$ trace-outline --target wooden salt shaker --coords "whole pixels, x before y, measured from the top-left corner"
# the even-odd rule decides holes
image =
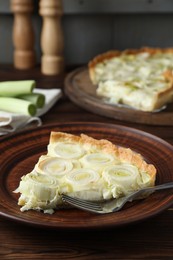
[[[28,69],[34,67],[34,66],[36,62],[36,56],[34,48],[34,32],[31,19],[31,14],[33,10],[33,0],[11,0],[11,8],[14,14],[13,36],[14,50],[14,66],[19,69]]]
[[[62,4],[61,0],[40,0],[40,8],[39,12],[43,19],[43,22],[41,36],[41,47],[42,51],[41,66],[41,70],[43,74],[50,75],[55,75],[61,73],[64,69],[64,56],[63,58],[64,41],[63,34],[61,24],[62,8]]]

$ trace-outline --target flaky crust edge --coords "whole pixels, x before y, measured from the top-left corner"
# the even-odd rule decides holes
[[[62,132],[58,132],[52,131],[50,136],[50,140],[49,143],[53,145],[58,142],[62,142],[62,141],[81,144],[85,146],[94,146],[98,149],[101,149],[103,152],[111,154],[116,156],[120,161],[131,164],[135,165],[140,171],[145,172],[150,176],[151,182],[150,180],[151,185],[154,185],[156,177],[156,171],[157,173],[155,166],[152,164],[148,164],[144,159],[141,154],[135,152],[129,148],[118,146],[109,141],[105,139],[101,139],[99,140],[89,136],[85,134],[82,134],[79,136],[67,133]]]

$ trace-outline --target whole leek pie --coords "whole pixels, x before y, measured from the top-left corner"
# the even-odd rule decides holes
[[[151,48],[142,48],[137,50],[134,49],[122,51],[110,51],[99,55],[89,62],[89,72],[90,78],[93,84],[97,85],[96,94],[104,99],[105,102],[112,104],[129,106],[129,107],[148,112],[160,110],[173,100],[173,49],[169,48],[165,49]]]
[[[30,209],[42,211],[46,213],[53,213],[54,209],[64,206],[61,197],[62,193],[77,197],[95,201],[106,200],[113,198],[119,198],[127,195],[133,191],[146,187],[155,185],[156,169],[153,165],[146,162],[141,155],[128,148],[117,146],[109,141],[104,139],[98,140],[83,134],[79,136],[61,132],[51,132],[49,143],[47,149],[47,153],[41,156],[31,172],[24,175],[21,179],[18,188],[14,191],[21,194],[17,202],[21,207],[21,211],[31,210]]]

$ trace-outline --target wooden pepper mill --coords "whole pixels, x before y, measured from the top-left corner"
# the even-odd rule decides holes
[[[14,14],[13,36],[14,50],[14,66],[19,69],[27,69],[31,68],[35,66],[36,60],[36,55],[34,49],[34,32],[31,19],[31,14],[33,10],[33,0],[11,0],[11,8]]]
[[[40,0],[40,8],[39,12],[43,19],[43,22],[41,36],[41,48],[42,52],[41,65],[41,70],[43,74],[50,75],[55,75],[61,73],[64,69],[64,56],[63,58],[64,41],[63,34],[61,24],[62,8],[62,4],[61,0]]]

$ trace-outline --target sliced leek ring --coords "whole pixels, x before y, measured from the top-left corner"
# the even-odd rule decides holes
[[[105,166],[104,167],[108,165],[109,164],[115,163],[116,165],[118,162],[118,160],[116,158],[109,154],[104,153],[100,153],[99,152],[95,153],[87,154],[80,159],[82,160],[80,160],[83,165],[87,167],[92,167],[97,168],[101,167]]]
[[[18,190],[18,192],[19,192],[26,196],[30,196],[35,198],[36,200],[41,201],[52,201],[58,194],[58,183],[57,179],[52,176],[46,176],[48,175],[32,172],[31,173],[26,175],[22,177]]]
[[[36,171],[40,173],[45,174],[52,175],[56,177],[61,177],[65,175],[67,173],[73,169],[73,167],[74,167],[72,162],[68,160],[65,160],[61,158],[55,157],[49,157],[45,156],[47,157],[42,157],[46,159],[44,159],[39,162],[38,163],[36,166]]]
[[[53,149],[53,152],[54,156],[55,156],[66,159],[76,159],[82,157],[84,155],[85,151],[79,144],[63,142],[59,142],[61,143],[56,144]]]
[[[125,189],[128,188],[133,188],[136,184],[138,180],[140,177],[137,167],[129,164],[121,164],[117,165],[114,165],[106,167],[103,172],[103,177],[108,184],[111,185],[117,184],[118,185],[122,185]]]
[[[92,187],[98,181],[100,177],[99,175],[96,171],[89,169],[79,169],[77,170],[76,170],[67,174],[66,178],[67,182],[69,182],[75,189],[75,190],[83,188],[85,186],[90,186]]]

